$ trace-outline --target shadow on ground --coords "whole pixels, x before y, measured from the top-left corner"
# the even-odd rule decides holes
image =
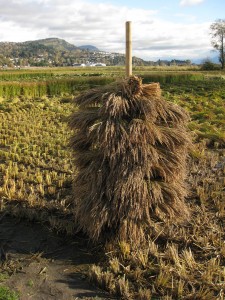
[[[97,263],[101,261],[103,254],[95,249],[90,250],[90,246],[85,238],[79,235],[72,237],[63,236],[51,231],[44,224],[30,222],[11,217],[1,212],[0,217],[0,249],[1,263],[0,272],[10,275],[4,280],[4,284],[10,288],[19,292],[21,300],[49,300],[56,299],[60,300],[89,299],[113,299],[113,298],[92,286],[88,281],[85,274],[91,264]]]

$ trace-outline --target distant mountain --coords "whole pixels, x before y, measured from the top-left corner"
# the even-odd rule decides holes
[[[205,56],[207,57],[191,60],[194,62],[192,63],[199,64],[203,64],[206,60],[207,62],[207,60],[212,62],[213,63],[219,64],[219,60],[218,55],[219,54],[209,53],[209,55]]]
[[[76,50],[79,48],[72,44],[71,44],[66,41],[62,39],[56,38],[45,38],[47,39],[42,39],[34,41],[30,41],[24,42],[25,45],[29,45],[33,43],[43,45],[47,47],[50,47],[58,50],[59,51],[71,51]]]
[[[0,66],[8,67],[27,66],[70,66],[82,64],[94,65],[95,64],[102,65],[100,64],[113,65],[125,65],[125,54],[112,53],[101,51],[96,47],[92,45],[85,45],[78,47],[62,39],[56,38],[47,38],[38,40],[22,42],[23,43],[5,42],[0,42]],[[134,65],[143,65],[147,62],[139,58],[133,57]]]
[[[94,51],[99,52],[100,50],[96,47],[92,45],[81,45],[83,46],[79,46],[78,48],[83,50]]]
[[[39,66],[74,66],[86,64],[87,65],[125,65],[125,54],[113,53],[101,51],[96,47],[92,45],[85,45],[78,47],[62,39],[56,38],[47,38],[38,40],[17,43],[13,42],[0,42],[0,66],[5,68],[10,67]],[[179,61],[173,60],[172,62],[160,60],[156,62],[150,61],[146,61],[137,57],[133,57],[133,66],[152,65],[188,64],[191,62],[189,61]]]
[[[56,38],[46,38],[48,39],[43,39],[18,43],[10,42],[0,42],[0,65],[12,67],[13,66],[67,66],[74,65],[72,64],[82,62],[87,60],[88,54],[84,50],[80,49],[74,45],[62,39]]]

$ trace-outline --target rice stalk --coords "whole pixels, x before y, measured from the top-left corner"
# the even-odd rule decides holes
[[[128,79],[99,88],[89,90],[75,98],[74,102],[79,108],[70,117],[69,123],[74,132],[69,143],[74,152],[74,163],[76,167],[73,186],[73,196],[75,207],[75,217],[80,229],[87,233],[93,241],[117,239],[137,243],[142,241],[145,237],[145,232],[150,226],[152,220],[183,222],[189,218],[189,207],[185,204],[186,188],[184,183],[186,172],[186,159],[190,143],[190,139],[185,127],[189,117],[182,108],[164,100],[161,95],[159,83],[143,84],[140,78],[131,77]]]

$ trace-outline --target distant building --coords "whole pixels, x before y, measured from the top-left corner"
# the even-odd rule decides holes
[[[86,62],[86,64],[73,64],[73,66],[85,66],[89,67],[102,66],[103,67],[107,65],[104,63],[98,63],[90,62]]]
[[[106,66],[106,64],[104,63],[96,63],[95,66]]]
[[[74,63],[73,66],[76,67],[85,67],[86,66],[83,62],[82,64],[80,63]]]

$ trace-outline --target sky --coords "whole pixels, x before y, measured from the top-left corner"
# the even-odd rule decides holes
[[[21,42],[54,37],[64,39],[75,46],[88,45],[93,45],[103,51],[125,53],[125,21],[132,21],[132,43],[133,55],[146,60],[155,61],[159,59],[189,59],[193,61],[217,55],[211,46],[209,30],[210,25],[218,19],[225,19],[225,0],[127,0],[7,0],[0,0],[0,41]]]

